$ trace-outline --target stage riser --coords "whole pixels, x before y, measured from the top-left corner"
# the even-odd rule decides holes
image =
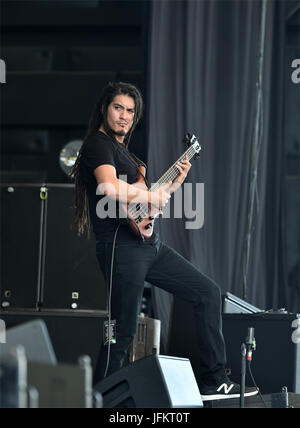
[[[259,395],[254,397],[250,397],[245,399],[245,408],[300,408],[300,394],[288,393],[276,393],[272,394],[268,394],[262,395],[262,399]],[[239,399],[230,399],[228,400],[218,400],[210,402],[205,405],[206,408],[240,408]]]

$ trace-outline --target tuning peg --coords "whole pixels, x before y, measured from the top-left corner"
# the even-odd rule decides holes
[[[187,133],[184,138],[183,140],[183,144],[184,144],[188,147],[190,146],[191,142],[191,138],[192,138],[191,134]]]

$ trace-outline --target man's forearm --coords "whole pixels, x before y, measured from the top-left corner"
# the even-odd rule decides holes
[[[105,195],[109,197],[122,203],[131,203],[132,201],[136,201],[142,203],[150,203],[150,196],[148,191],[144,189],[142,185],[134,186],[136,185],[131,185],[124,181],[119,179],[113,181],[108,183],[102,183],[98,185],[97,190],[97,194],[101,195]]]

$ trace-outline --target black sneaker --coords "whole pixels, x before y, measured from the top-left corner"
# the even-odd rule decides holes
[[[215,385],[201,385],[200,390],[201,396],[203,401],[219,400],[224,399],[240,398],[240,385],[230,381],[229,379],[223,381],[225,382]],[[254,396],[258,394],[258,389],[254,387],[246,387],[244,396],[247,397]]]

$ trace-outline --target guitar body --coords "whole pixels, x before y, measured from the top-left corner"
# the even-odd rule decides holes
[[[134,202],[127,205],[127,219],[129,227],[135,235],[143,240],[152,238],[153,233],[154,225],[156,218],[162,216],[162,211],[155,209],[149,204],[148,206]],[[144,190],[148,190],[147,186],[144,183],[138,182],[132,186],[144,189]]]

